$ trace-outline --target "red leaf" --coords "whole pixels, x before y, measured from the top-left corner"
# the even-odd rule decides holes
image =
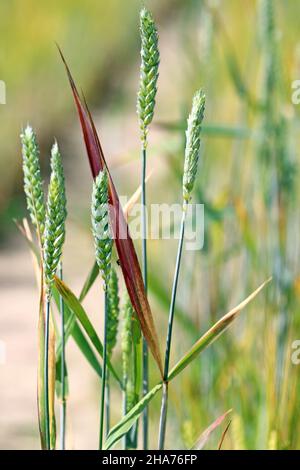
[[[193,449],[200,450],[204,447],[208,440],[212,432],[222,423],[225,418],[232,410],[230,409],[222,415],[217,418],[211,425],[206,428],[198,439],[196,443],[193,447]]]
[[[121,268],[131,302],[138,316],[144,336],[149,346],[151,352],[158,365],[161,375],[163,375],[161,358],[157,334],[150,306],[146,295],[141,271],[136,252],[130,235],[128,226],[120,203],[119,198],[107,165],[95,127],[93,120],[86,104],[83,106],[69,68],[59,46],[58,47],[61,57],[65,65],[78,113],[88,156],[92,174],[95,179],[101,169],[106,168],[109,178],[109,189],[110,215],[111,223]]]

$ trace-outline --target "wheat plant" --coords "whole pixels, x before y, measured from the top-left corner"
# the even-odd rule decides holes
[[[137,103],[137,111],[140,125],[141,147],[142,166],[141,185],[141,215],[142,237],[142,264],[144,284],[146,293],[147,293],[147,213],[146,200],[146,173],[147,151],[147,138],[149,125],[151,124],[154,114],[158,75],[159,60],[158,39],[157,29],[152,16],[149,11],[143,8],[140,15],[141,53],[140,82]],[[144,339],[143,344],[143,394],[146,395],[149,387],[148,354],[147,342]],[[148,448],[148,409],[146,408],[144,412],[143,421],[143,439],[144,449]]]
[[[26,222],[19,226],[33,254],[38,275],[40,295],[39,312],[38,409],[41,447],[48,450],[56,448],[55,399],[61,400],[60,427],[60,449],[68,448],[66,425],[66,404],[68,389],[68,377],[65,351],[68,341],[72,338],[101,383],[100,401],[99,450],[107,450],[121,444],[124,450],[137,449],[140,441],[144,449],[149,448],[149,417],[157,430],[159,450],[165,449],[169,395],[169,384],[189,366],[198,371],[199,363],[194,360],[229,328],[248,304],[263,290],[270,279],[264,282],[234,308],[218,319],[219,310],[211,312],[204,334],[200,334],[189,314],[194,306],[188,302],[182,307],[176,303],[180,283],[179,274],[185,255],[183,250],[188,209],[193,196],[197,202],[207,195],[200,183],[202,174],[198,172],[201,140],[206,134],[247,139],[249,136],[239,130],[203,124],[206,99],[203,90],[195,92],[187,123],[179,122],[174,126],[186,144],[176,168],[175,156],[171,165],[182,185],[182,209],[180,229],[171,295],[163,289],[162,276],[158,270],[149,269],[147,256],[146,169],[149,127],[154,116],[160,55],[158,47],[158,32],[151,13],[143,7],[140,15],[141,61],[137,108],[139,122],[142,171],[140,187],[133,195],[127,207],[123,208],[110,168],[110,161],[105,157],[91,113],[85,100],[81,99],[70,70],[61,50],[59,52],[65,67],[78,114],[93,181],[91,209],[91,222],[94,245],[94,263],[78,296],[63,279],[62,251],[65,239],[66,205],[65,181],[61,155],[57,142],[52,146],[50,163],[51,171],[46,202],[40,168],[40,155],[36,137],[31,127],[27,126],[21,135],[25,194],[30,218],[37,237],[37,245]],[[264,96],[264,103],[257,104],[255,98],[250,96],[231,53],[229,67],[240,98],[259,114],[263,122],[271,127],[272,143],[283,143],[283,134],[277,137],[278,123],[273,112],[273,92]],[[85,308],[84,301],[100,274],[105,299],[98,311],[103,323],[103,341]],[[142,203],[141,220],[141,266],[129,228],[130,211],[140,194]],[[230,411],[224,412],[197,439],[188,423],[183,426],[187,441],[199,448],[205,444],[213,430],[221,424]],[[177,321],[190,344],[185,355],[178,350],[175,365],[171,365],[171,352],[174,348],[173,326]],[[265,15],[264,32],[270,54],[275,49],[273,16],[269,1],[263,3]],[[169,310],[166,332],[162,327],[156,310],[152,310],[150,303],[148,276],[157,300]],[[149,414],[149,403],[161,393],[160,416]],[[211,10],[211,31],[220,26],[219,14]],[[265,80],[270,81],[273,76],[274,63],[265,65]],[[262,154],[269,140],[269,128],[263,127]],[[227,423],[217,448],[224,446],[230,427]],[[219,212],[208,203],[209,217],[221,220]],[[274,448],[277,444],[277,434],[269,432],[269,443]],[[284,186],[279,184],[280,205],[286,192]],[[276,159],[278,175],[284,174],[279,157]],[[161,356],[160,337],[164,338],[164,357]],[[239,419],[233,419],[233,433],[239,426]],[[111,390],[123,400],[111,399]],[[60,315],[60,329],[56,327],[56,315]],[[169,266],[174,265],[168,256],[164,262]],[[197,406],[203,414],[203,405],[198,402]],[[283,204],[281,212],[286,215],[286,208]],[[172,125],[164,125],[172,133]],[[283,254],[284,236],[280,247]],[[157,322],[162,334],[157,334]],[[150,376],[155,378],[154,384],[150,383]],[[149,376],[150,364],[154,374]],[[206,230],[211,231],[211,220]],[[215,291],[222,287],[216,283]],[[142,416],[143,426],[138,425]]]

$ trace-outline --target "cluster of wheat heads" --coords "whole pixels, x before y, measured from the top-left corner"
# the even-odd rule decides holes
[[[197,174],[200,151],[202,121],[205,113],[205,96],[202,90],[195,91],[186,127],[186,139],[182,177],[182,219],[170,305],[168,328],[165,334],[164,353],[162,358],[160,341],[155,326],[157,319],[153,315],[147,294],[147,262],[145,209],[146,201],[146,154],[149,127],[154,117],[160,55],[158,47],[158,32],[151,13],[142,8],[140,16],[141,50],[140,86],[138,91],[137,108],[141,133],[142,172],[141,185],[143,241],[141,268],[127,224],[126,208],[121,207],[119,197],[102,150],[93,120],[85,102],[81,100],[69,68],[61,52],[61,56],[65,65],[79,116],[88,157],[94,182],[91,200],[91,222],[95,252],[95,261],[78,298],[62,278],[62,250],[65,237],[66,202],[65,185],[61,155],[56,141],[51,152],[51,173],[47,200],[45,200],[39,160],[39,149],[34,131],[28,126],[21,135],[24,173],[24,186],[29,214],[37,237],[37,245],[33,240],[30,229],[26,221],[20,227],[35,257],[40,294],[39,315],[39,350],[38,395],[39,429],[42,449],[56,449],[56,420],[54,403],[57,398],[61,401],[60,426],[60,449],[66,449],[66,432],[68,377],[65,351],[68,340],[71,336],[101,381],[100,402],[99,449],[109,449],[122,440],[123,449],[137,449],[141,432],[143,449],[148,447],[148,404],[162,390],[162,399],[160,421],[157,425],[159,432],[158,447],[164,450],[167,421],[169,383],[179,375],[198,355],[221,335],[244,308],[264,286],[265,282],[237,306],[209,328],[174,365],[170,368],[170,355],[173,323],[176,319],[175,308],[180,266],[184,251],[185,221]],[[104,334],[102,342],[82,303],[99,274],[101,276],[104,294],[103,320]],[[111,423],[110,383],[112,379],[123,395],[123,403],[120,409],[121,419],[116,423]],[[153,386],[149,384],[148,350],[162,379]],[[122,371],[114,361],[114,347],[119,341],[119,319],[122,318],[121,344],[122,350]],[[125,292],[120,306],[119,281],[124,280]],[[140,434],[138,423],[142,414],[144,419]],[[57,313],[60,317],[60,328],[55,328]],[[120,270],[115,263],[117,258]],[[125,238],[119,234],[127,233]]]

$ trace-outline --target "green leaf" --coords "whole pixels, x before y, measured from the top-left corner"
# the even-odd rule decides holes
[[[95,261],[92,268],[90,271],[79,296],[79,301],[82,302],[88,293],[90,289],[94,283],[98,275],[99,271],[98,265]]]
[[[61,373],[62,363],[61,356],[58,358],[56,358],[56,367],[55,388],[57,397],[60,399],[62,398],[62,386]],[[64,390],[65,394],[65,398],[67,398],[69,394],[69,388],[68,375],[67,366],[65,363],[64,372],[64,383],[65,385]]]
[[[101,378],[102,376],[102,369],[100,364],[90,344],[81,330],[77,322],[75,314],[65,304],[65,341],[67,341],[67,338],[71,335],[80,350],[86,359],[97,374]],[[61,353],[62,349],[61,338],[57,338],[56,356],[56,360],[57,380],[56,389],[58,396],[60,396],[61,384],[60,373],[59,373],[61,366]],[[59,294],[55,286],[52,289],[52,294],[56,304],[59,310]],[[65,390],[68,390],[68,380],[66,376],[65,381]]]
[[[248,139],[251,137],[251,130],[247,128],[230,126],[225,125],[221,124],[207,124],[202,126],[202,134],[211,137],[229,138]],[[175,121],[171,122],[159,122],[155,124],[162,129],[168,131],[184,131],[186,127],[186,121]]]
[[[62,296],[65,302],[68,307],[76,316],[90,340],[101,357],[103,356],[103,346],[98,336],[83,307],[77,298],[69,288],[66,284],[57,277],[55,277],[55,285],[58,291]],[[108,366],[113,375],[122,388],[122,383],[118,376],[116,372],[108,360]]]
[[[100,378],[102,377],[102,369],[100,364],[94,352],[89,343],[85,337],[76,321],[73,327],[72,332],[72,336],[76,343],[79,348],[89,363],[95,371]]]
[[[77,323],[75,314],[65,305],[66,326],[65,335],[65,341],[71,335],[79,348],[97,374],[102,378],[102,369],[89,343],[85,337]],[[29,237],[26,229],[25,222],[22,224],[17,221],[15,222],[18,228],[28,244],[30,249],[38,262],[39,262],[39,253],[37,248]],[[89,276],[80,294],[80,300],[82,301],[96,278],[96,276],[91,282],[91,277]],[[60,363],[61,353],[61,340],[58,341],[56,352],[57,361],[56,362],[56,368],[61,367]],[[53,286],[52,293],[59,311],[59,294],[55,286]],[[57,387],[61,387],[60,383]]]
[[[211,344],[226,330],[241,311],[258,294],[271,279],[271,278],[266,281],[236,307],[234,308],[224,316],[207,332],[199,339],[191,349],[175,366],[170,372],[168,379],[170,381],[173,379],[193,361],[203,350]],[[121,439],[123,435],[127,433],[141,414],[143,410],[162,387],[162,382],[160,382],[141,399],[111,430],[108,435],[107,441],[105,442],[104,449],[109,449]]]
[[[202,351],[216,340],[230,325],[233,321],[239,314],[244,307],[252,300],[264,287],[272,279],[268,279],[243,301],[224,316],[203,335],[183,357],[172,369],[169,374],[168,379],[171,380],[174,378],[192,362]]]
[[[143,410],[152,399],[162,387],[162,383],[159,383],[140,400],[121,420],[121,421],[110,430],[108,437],[104,445],[104,450],[108,450],[117,442],[122,438],[122,436],[128,432],[139,417]]]

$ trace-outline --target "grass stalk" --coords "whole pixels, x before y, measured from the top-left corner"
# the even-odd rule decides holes
[[[105,402],[105,406],[106,424],[106,436],[108,435],[110,428],[110,382],[109,369],[107,369],[106,376],[106,383]]]
[[[104,293],[104,323],[103,328],[104,332],[103,345],[103,358],[100,415],[99,449],[102,450],[103,444],[104,418],[106,387],[106,374],[108,354],[109,350],[108,345],[109,298],[108,296],[109,282],[111,274],[111,258],[113,242],[111,236],[111,231],[109,222],[108,205],[108,177],[106,172],[102,170],[95,179],[93,186],[91,212],[92,228],[94,239],[96,260],[103,281]]]
[[[182,215],[180,232],[177,255],[173,283],[172,292],[169,315],[168,328],[167,334],[165,358],[164,371],[164,380],[162,401],[161,410],[159,432],[159,438],[158,445],[160,450],[164,449],[166,425],[167,421],[168,392],[168,380],[170,357],[171,346],[173,325],[175,306],[178,282],[181,261],[184,237],[187,203],[187,201],[184,201]]]
[[[195,182],[197,171],[199,156],[201,126],[204,114],[205,104],[205,96],[201,90],[195,93],[192,104],[192,108],[188,119],[188,123],[186,135],[186,141],[183,180],[183,198],[182,215],[180,232],[175,269],[173,283],[168,325],[163,380],[164,381],[159,432],[159,439],[158,443],[160,451],[164,449],[165,437],[167,418],[168,394],[168,384],[169,368],[172,334],[175,306],[178,282],[182,253],[184,238],[186,215],[188,204],[191,199],[191,195]]]
[[[142,179],[141,184],[142,188],[141,195],[142,210],[141,215],[142,237],[142,265],[144,285],[146,294],[147,294],[147,246],[146,241],[147,233],[146,210],[146,152],[148,128],[153,118],[155,105],[155,98],[157,90],[158,69],[159,63],[158,36],[157,29],[151,13],[142,7],[140,14],[141,52],[140,85],[137,102],[137,110],[140,125],[142,150],[141,154],[142,160]],[[148,347],[145,338],[143,338],[142,365],[143,363],[143,384],[142,389],[144,397],[148,392],[149,387],[148,352]],[[143,448],[148,449],[148,409],[146,406],[143,415]]]
[[[102,450],[103,444],[104,417],[105,402],[106,380],[107,357],[107,311],[108,313],[107,304],[107,290],[105,287],[104,300],[104,328],[103,351],[103,357],[102,380],[101,394],[100,417],[100,423],[99,446],[99,450]]]
[[[127,395],[126,391],[127,383],[127,374],[125,374],[123,378],[123,382],[124,390],[123,388],[122,399],[123,415],[124,417],[127,413]],[[123,450],[126,450],[127,448],[127,437],[126,432],[123,437],[123,445],[122,443]]]
[[[61,328],[61,384],[62,388],[61,393],[61,399],[60,422],[60,446],[61,450],[65,450],[65,445],[66,423],[66,402],[65,379],[65,329],[64,306],[64,301],[62,296],[60,294],[60,306]],[[63,272],[62,261],[59,264],[59,278],[63,281]]]
[[[146,164],[147,158],[146,149],[143,145],[142,152],[142,172],[141,195],[141,201],[142,207],[141,216],[142,238],[142,263],[143,277],[146,295],[147,293],[147,242],[146,199]],[[149,366],[148,347],[145,338],[143,338],[143,348],[142,352],[143,356],[143,387],[142,389],[144,397],[148,393],[149,387]],[[146,449],[148,448],[148,407],[145,407],[143,414],[143,448]]]
[[[49,415],[50,417],[49,406],[49,339],[50,317],[50,298],[51,297],[47,296],[46,301],[46,307],[45,330],[45,342],[44,355],[45,353],[44,360],[44,390],[45,412],[45,437],[46,449],[50,451],[50,420]]]

